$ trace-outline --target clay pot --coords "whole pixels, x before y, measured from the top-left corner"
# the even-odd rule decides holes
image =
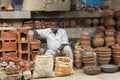
[[[110,62],[110,60],[98,60],[98,62],[100,65],[109,64]]]
[[[94,66],[95,62],[93,61],[83,61],[85,67],[86,66]]]
[[[98,23],[99,25],[99,20],[97,19],[93,19],[92,22],[94,27],[97,27]]]
[[[91,44],[90,40],[81,40],[81,44],[84,45],[91,45]]]
[[[119,45],[116,45],[112,46],[112,49],[113,53],[116,52],[120,52],[120,46]]]
[[[115,64],[119,66],[120,66],[120,56],[117,56],[113,55],[113,59],[114,63]]]
[[[120,10],[119,10],[115,12],[115,18],[119,20],[120,18]]]
[[[104,18],[101,18],[100,20],[100,24],[103,25],[105,24],[105,22]]]
[[[100,7],[102,10],[109,9],[110,5],[110,3],[108,2],[103,2],[100,6]]]
[[[114,30],[106,30],[105,33],[106,36],[114,36]]]
[[[105,25],[107,28],[112,27],[114,27],[116,24],[115,20],[111,19],[107,20],[106,19]]]
[[[80,37],[81,40],[90,40],[90,35],[83,35],[83,33]]]
[[[107,42],[115,42],[115,38],[111,36],[107,36],[105,40]]]
[[[104,33],[105,31],[105,27],[101,25],[97,27],[97,32],[99,32]]]
[[[105,20],[109,20],[109,19],[114,17],[114,11],[111,9],[106,9],[104,10],[103,11],[103,16]]]
[[[8,11],[14,11],[14,9],[12,5],[10,3],[6,9]]]
[[[75,67],[78,69],[81,69],[82,65],[82,61],[80,60],[75,60],[74,65],[75,63]]]
[[[91,6],[89,6],[86,8],[86,12],[87,11],[90,13],[94,12],[96,10],[95,7]]]
[[[76,27],[76,21],[74,20],[70,20],[70,25],[69,23],[70,27]]]
[[[120,52],[113,52],[113,55],[118,56],[120,56]]]
[[[99,47],[104,45],[104,39],[101,37],[97,35],[95,35],[93,40],[92,41],[92,45],[93,43],[94,47]]]
[[[78,50],[74,50],[74,54],[75,60],[80,60],[81,58],[81,51]]]
[[[85,27],[90,27],[92,23],[92,20],[90,19],[86,19],[84,23]]]

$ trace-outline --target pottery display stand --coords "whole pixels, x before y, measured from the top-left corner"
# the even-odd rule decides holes
[[[7,55],[5,54],[11,55],[11,53],[15,53],[13,54],[17,55],[17,36],[16,38],[17,34],[15,31],[11,30],[10,30],[6,28],[2,29],[4,28],[0,28],[0,57],[4,57]],[[16,55],[15,57],[17,57]]]
[[[31,50],[32,60],[35,60],[35,56],[39,54],[40,54],[40,41],[30,41],[30,46]]]
[[[17,38],[18,42],[18,47],[19,57],[20,59],[24,59],[30,61],[30,45],[29,38],[28,29],[26,28],[20,28],[18,29],[17,30],[17,34],[18,34]]]

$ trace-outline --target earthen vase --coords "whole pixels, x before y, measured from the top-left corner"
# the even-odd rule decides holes
[[[96,27],[97,27],[98,23],[99,25],[99,20],[97,19],[93,19],[92,22],[93,26]]]
[[[109,19],[114,17],[114,11],[111,9],[106,9],[104,10],[103,11],[103,17],[105,20],[109,20]]]
[[[99,47],[104,45],[104,39],[101,37],[97,35],[95,35],[93,40],[92,41],[92,45],[93,43],[94,47]]]

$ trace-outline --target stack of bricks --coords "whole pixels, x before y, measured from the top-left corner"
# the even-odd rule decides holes
[[[5,57],[6,55],[10,55],[11,54],[16,55],[15,57],[17,57],[17,38],[17,33],[15,31],[9,30],[0,30],[0,57]]]
[[[26,59],[24,60],[30,61],[30,45],[29,32],[28,34],[29,29],[27,28],[18,28],[17,31],[17,36],[18,44],[18,48],[19,58],[22,59]]]
[[[32,60],[35,60],[35,56],[39,54],[40,54],[40,41],[39,40],[37,41],[30,41],[30,46],[31,50]]]

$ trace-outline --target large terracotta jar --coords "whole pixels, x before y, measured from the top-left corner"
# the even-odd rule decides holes
[[[97,35],[95,35],[93,40],[92,41],[93,46],[95,47],[99,47],[104,45],[104,40],[101,36]]]

